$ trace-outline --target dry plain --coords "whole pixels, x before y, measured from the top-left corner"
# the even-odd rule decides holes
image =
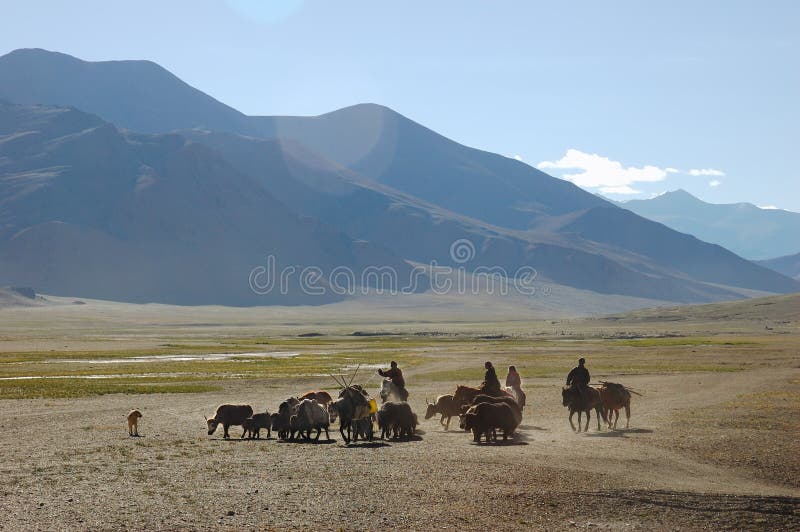
[[[797,434],[800,427],[800,297],[786,296],[715,305],[643,311],[607,318],[528,320],[471,315],[450,318],[405,310],[355,312],[351,307],[272,309],[186,308],[92,302],[0,310],[0,444],[3,448],[0,529],[376,529],[380,528],[447,529],[607,528],[612,529],[796,529],[800,527],[800,490]],[[377,394],[376,366],[395,358],[406,371],[412,406],[422,417],[426,399],[481,380],[483,361],[492,360],[498,368],[516,364],[530,401],[519,434],[507,445],[475,445],[454,423],[446,432],[435,419],[422,421],[417,439],[345,446],[334,429],[330,441],[316,444],[238,440],[206,435],[203,418],[222,402],[246,402],[272,411],[284,397],[319,388],[335,390],[327,372],[349,375],[361,364],[356,380]],[[598,430],[593,419],[588,434],[573,434],[559,398],[563,377],[579,356],[586,356],[594,379],[621,382],[643,393],[634,399],[630,430]],[[128,438],[124,417],[132,407],[143,411],[139,438]]]

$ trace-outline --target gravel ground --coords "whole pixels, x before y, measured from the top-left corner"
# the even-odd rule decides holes
[[[703,438],[686,445],[686,426],[694,422],[688,412],[698,405],[720,404],[745,394],[781,387],[796,391],[800,369],[773,368],[728,374],[626,376],[623,381],[646,394],[634,400],[631,430],[598,431],[593,419],[589,434],[573,434],[560,404],[559,381],[538,378],[527,383],[529,405],[519,435],[507,445],[477,445],[453,423],[448,433],[434,420],[423,421],[417,439],[345,446],[336,430],[331,431],[331,441],[316,443],[238,440],[239,428],[233,428],[230,442],[205,434],[203,418],[222,402],[249,402],[258,410],[275,408],[281,398],[329,383],[307,382],[290,389],[259,381],[232,381],[223,393],[133,396],[116,395],[70,400],[2,400],[0,442],[3,452],[0,504],[1,530],[142,529],[474,529],[579,528],[638,529],[800,529],[800,494],[797,461],[747,460],[758,453],[751,445],[732,445],[740,431],[724,424],[708,424]],[[450,392],[456,383],[431,383],[417,388],[411,380],[412,406],[423,418],[425,395]],[[762,438],[781,444],[786,455],[797,454],[796,432],[771,423]],[[128,438],[125,417],[130,408],[142,409],[141,438]],[[724,439],[729,460],[710,459],[706,454]],[[722,408],[718,416],[737,417],[736,410]]]

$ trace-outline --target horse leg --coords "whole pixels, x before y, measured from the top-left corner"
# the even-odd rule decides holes
[[[630,428],[629,427],[630,417],[630,405],[628,404],[625,405],[626,421],[626,429]]]
[[[582,418],[583,412],[580,410],[578,410],[578,432],[580,433],[582,430]]]
[[[340,433],[342,437],[346,444],[349,444],[350,441],[348,437],[345,433],[344,430],[345,427],[345,423],[341,422],[341,418],[340,421]]]
[[[569,420],[572,430],[575,431],[576,429],[574,424],[572,420],[573,417],[575,412],[574,410],[570,410]]]

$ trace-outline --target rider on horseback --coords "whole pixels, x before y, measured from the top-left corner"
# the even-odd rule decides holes
[[[522,396],[521,383],[521,378],[514,365],[509,366],[508,372],[505,383],[507,388],[508,387],[514,390],[518,397]]]
[[[391,361],[389,370],[384,371],[379,369],[378,374],[383,377],[389,378],[399,391],[400,399],[403,401],[407,401],[409,394],[405,387],[405,381],[402,372],[395,361]]]
[[[501,386],[494,367],[491,362],[487,361],[485,364],[486,371],[484,381],[481,386],[482,391],[491,395],[499,395],[500,393]]]
[[[566,382],[567,386],[571,386],[579,392],[583,400],[587,400],[587,390],[590,380],[590,374],[588,370],[585,366],[585,358],[580,358],[578,362],[579,365],[572,369],[568,374]]]

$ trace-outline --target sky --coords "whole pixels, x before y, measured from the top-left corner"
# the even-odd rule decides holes
[[[316,115],[361,102],[380,103],[458,142],[518,159],[616,200],[650,197],[680,187],[712,203],[750,202],[758,205],[800,211],[800,31],[800,1],[675,0],[670,2],[614,1],[458,1],[416,2],[266,0],[80,1],[1,0],[0,55],[21,47],[35,47],[64,52],[86,60],[147,59],[157,62],[188,83],[246,114]]]

